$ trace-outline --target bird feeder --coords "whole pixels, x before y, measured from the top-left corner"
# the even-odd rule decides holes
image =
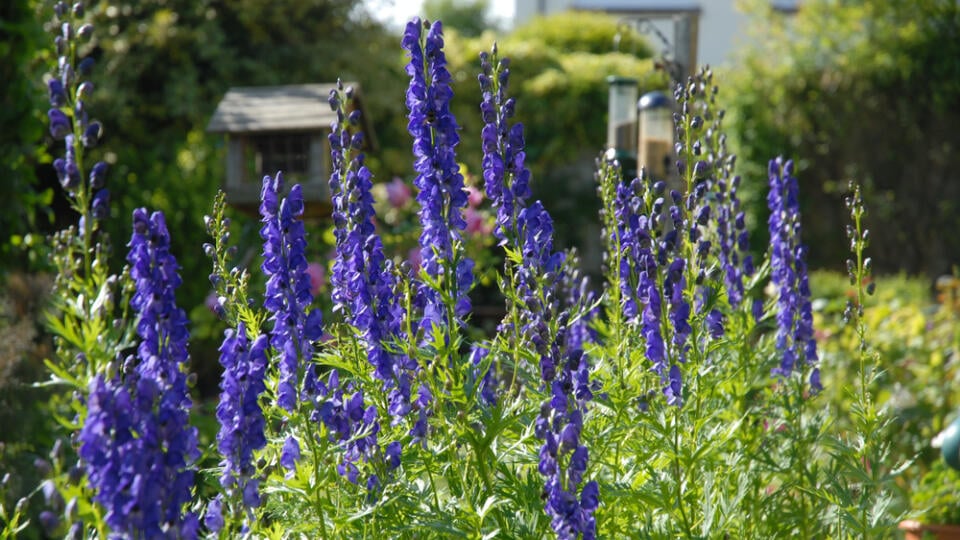
[[[655,91],[644,94],[638,102],[639,115],[638,160],[639,167],[643,167],[652,178],[660,180],[668,180],[674,143],[673,109],[671,99],[663,92]]]
[[[328,180],[331,172],[328,136],[336,116],[328,101],[330,91],[336,87],[336,83],[311,84],[262,87],[232,87],[222,99],[208,125],[207,132],[225,134],[227,143],[226,176],[223,186],[229,204],[247,213],[257,214],[263,177],[282,171],[287,189],[297,182],[302,186],[306,217],[324,217],[331,213]],[[363,115],[366,150],[372,149],[375,140],[371,131],[366,128],[366,115]],[[359,87],[353,83],[353,101],[348,108],[360,108]]]
[[[630,178],[636,174],[637,122],[637,111],[636,104],[638,91],[636,79],[616,76],[609,76],[607,80],[609,87],[608,114],[607,148],[614,150],[614,155],[624,169],[624,176]]]

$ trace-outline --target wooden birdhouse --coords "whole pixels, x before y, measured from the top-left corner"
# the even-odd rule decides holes
[[[323,217],[330,214],[330,202],[328,182],[331,171],[328,136],[336,116],[329,106],[328,97],[336,82],[298,85],[231,88],[222,99],[208,125],[207,132],[225,134],[227,143],[226,176],[223,186],[229,204],[245,212],[257,214],[263,177],[282,170],[287,188],[297,182],[302,185],[306,217]],[[366,150],[372,150],[375,139],[365,113],[362,117]],[[360,90],[356,84],[345,85],[354,87],[352,108],[360,108]]]

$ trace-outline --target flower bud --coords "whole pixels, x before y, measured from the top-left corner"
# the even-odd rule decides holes
[[[102,128],[100,122],[92,122],[87,127],[81,137],[81,142],[85,148],[91,148],[96,147],[102,135]]]
[[[52,107],[61,107],[65,105],[67,97],[62,84],[60,80],[56,79],[49,79],[48,84],[49,102]]]
[[[351,147],[358,150],[362,148],[363,144],[363,132],[358,132],[353,135],[351,142]]]
[[[92,168],[89,177],[90,187],[95,190],[101,189],[105,184],[105,177],[108,167],[107,163],[99,160]]]
[[[83,76],[89,76],[92,72],[95,62],[93,57],[88,56],[81,60],[78,66],[78,72]]]
[[[94,28],[93,24],[88,23],[81,25],[77,32],[78,37],[82,39],[88,39],[92,36]]]
[[[76,99],[81,100],[90,97],[94,88],[93,82],[88,81],[83,81],[78,87],[76,91]]]
[[[75,2],[72,7],[72,12],[75,18],[83,18],[85,11],[84,6],[82,2]]]
[[[55,140],[62,140],[70,133],[71,129],[69,118],[61,111],[57,109],[50,109],[48,112],[48,116],[50,123],[50,133]]]
[[[81,180],[78,167],[74,161],[66,159],[64,167],[64,175],[60,179],[61,184],[64,189],[72,192],[80,186]]]
[[[98,220],[105,220],[109,215],[109,190],[105,189],[101,189],[94,196],[91,207],[94,218]]]

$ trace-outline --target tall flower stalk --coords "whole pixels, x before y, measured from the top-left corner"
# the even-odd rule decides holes
[[[382,241],[375,230],[371,171],[365,166],[362,152],[363,134],[359,129],[360,111],[346,109],[353,98],[353,89],[339,86],[330,92],[329,103],[337,117],[329,138],[333,168],[330,178],[336,251],[332,279],[334,306],[356,333],[360,349],[373,369],[373,376],[389,394],[388,411],[395,423],[400,423],[411,409],[411,380],[417,365],[404,355],[388,348],[389,344],[398,342],[401,337],[402,310],[395,291],[397,287],[391,262],[384,257]],[[362,389],[340,384],[338,370],[332,370],[326,386],[326,394],[317,414],[330,431],[331,439],[343,447],[344,453],[337,470],[355,484],[359,475],[358,463],[381,453],[378,444],[380,426],[377,408],[366,403]],[[399,464],[400,444],[390,445],[388,461],[392,469]],[[367,478],[368,489],[372,491],[379,487],[381,480],[374,474]]]
[[[768,205],[770,210],[769,227],[771,242],[771,281],[777,288],[777,323],[776,346],[781,355],[780,365],[772,370],[774,375],[788,377],[796,370],[803,372],[806,366],[810,366],[809,381],[812,390],[817,391],[821,389],[816,343],[813,333],[813,319],[809,285],[805,260],[806,248],[800,241],[801,230],[797,180],[793,173],[793,161],[770,160]]]
[[[582,328],[577,328],[577,334],[569,340],[571,306],[561,304],[565,299],[562,279],[564,256],[553,249],[553,221],[539,200],[527,206],[530,174],[524,165],[523,124],[510,125],[515,102],[506,97],[509,78],[508,60],[500,60],[495,47],[490,55],[481,55],[482,72],[479,78],[483,95],[481,110],[485,123],[482,134],[485,188],[498,212],[495,234],[508,252],[505,285],[515,291],[516,299],[508,304],[508,313],[499,330],[513,333],[513,351],[530,348],[538,360],[541,383],[547,394],[536,422],[535,434],[542,440],[538,470],[546,477],[544,486],[545,508],[558,538],[595,538],[596,526],[593,514],[598,505],[599,491],[596,481],[583,483],[590,451],[580,442],[586,404],[592,397],[589,379],[589,365],[582,349]]]
[[[195,515],[184,511],[184,506],[191,501],[194,476],[193,464],[199,457],[196,428],[189,425],[190,400],[187,382],[187,316],[175,303],[174,292],[181,282],[176,261],[169,251],[169,237],[163,216],[159,211],[149,215],[143,208],[133,212],[134,232],[129,247],[130,275],[137,289],[130,303],[138,315],[137,332],[140,339],[136,355],[126,359],[112,376],[97,376],[90,385],[87,416],[79,436],[81,443],[79,453],[85,464],[90,483],[95,489],[94,499],[106,508],[106,523],[115,535],[140,538],[167,538],[170,533],[183,538],[196,538],[199,522]]]
[[[265,378],[267,364],[266,351],[268,344],[268,336],[261,334],[251,341],[244,323],[240,322],[235,330],[228,329],[220,349],[220,361],[223,371],[220,386],[221,392],[216,414],[220,427],[217,437],[217,447],[222,456],[220,481],[225,497],[217,501],[241,516],[252,517],[252,510],[260,506],[259,479],[255,476],[254,452],[265,447],[267,443],[265,431],[266,421],[258,399],[266,391]],[[208,517],[208,527],[216,531],[218,527],[210,525]]]
[[[352,89],[340,88],[331,92],[330,103],[337,115],[336,127],[329,136],[333,169],[330,180],[337,257],[334,263],[332,281],[335,310],[342,312],[346,321],[357,329],[375,376],[390,393],[390,414],[397,422],[410,411],[411,373],[417,366],[407,356],[389,351],[385,344],[398,341],[401,337],[402,308],[399,303],[392,263],[384,255],[382,242],[375,229],[372,190],[372,174],[365,164],[361,148],[364,134],[356,129],[360,121],[360,110],[346,111],[347,104],[352,97]]]
[[[406,27],[401,44],[411,57],[406,69],[411,79],[406,95],[408,113],[408,130],[413,138],[414,169],[416,173],[417,201],[420,205],[419,219],[422,229],[419,240],[422,258],[421,268],[427,279],[417,290],[417,301],[423,312],[420,329],[428,333],[434,325],[448,329],[461,324],[471,307],[468,293],[473,283],[473,261],[464,255],[462,247],[462,231],[467,227],[463,212],[469,202],[454,149],[459,143],[458,125],[450,109],[450,100],[453,95],[443,47],[442,26],[440,22],[428,23],[415,18]],[[451,296],[452,302],[444,304],[443,293]]]
[[[315,309],[307,311],[313,300],[307,268],[305,229],[301,218],[304,206],[300,184],[294,185],[285,199],[280,197],[283,186],[282,173],[278,172],[274,177],[264,176],[260,209],[262,225],[260,232],[263,243],[263,262],[261,267],[267,278],[264,306],[271,316],[270,344],[279,354],[279,386],[277,390],[277,405],[289,412],[295,411],[298,401],[311,399],[318,389],[317,377],[312,363],[313,341],[319,339],[322,333],[322,311]]]

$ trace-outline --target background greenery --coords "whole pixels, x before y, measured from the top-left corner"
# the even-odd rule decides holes
[[[893,0],[808,0],[791,20],[773,13],[769,2],[749,0],[743,4],[755,16],[750,26],[754,46],[744,49],[732,68],[722,96],[732,115],[728,128],[736,141],[733,147],[740,159],[739,171],[748,179],[764,178],[768,158],[782,153],[798,163],[806,242],[810,244],[812,265],[840,269],[847,248],[844,233],[845,211],[840,201],[850,178],[862,183],[871,213],[867,225],[876,240],[869,249],[878,271],[924,274],[931,278],[949,272],[960,256],[960,236],[952,233],[959,226],[960,174],[955,157],[960,144],[960,107],[960,6],[952,0],[918,0],[910,3]],[[765,236],[764,183],[745,181],[745,190],[752,188],[751,207],[754,232]]]

